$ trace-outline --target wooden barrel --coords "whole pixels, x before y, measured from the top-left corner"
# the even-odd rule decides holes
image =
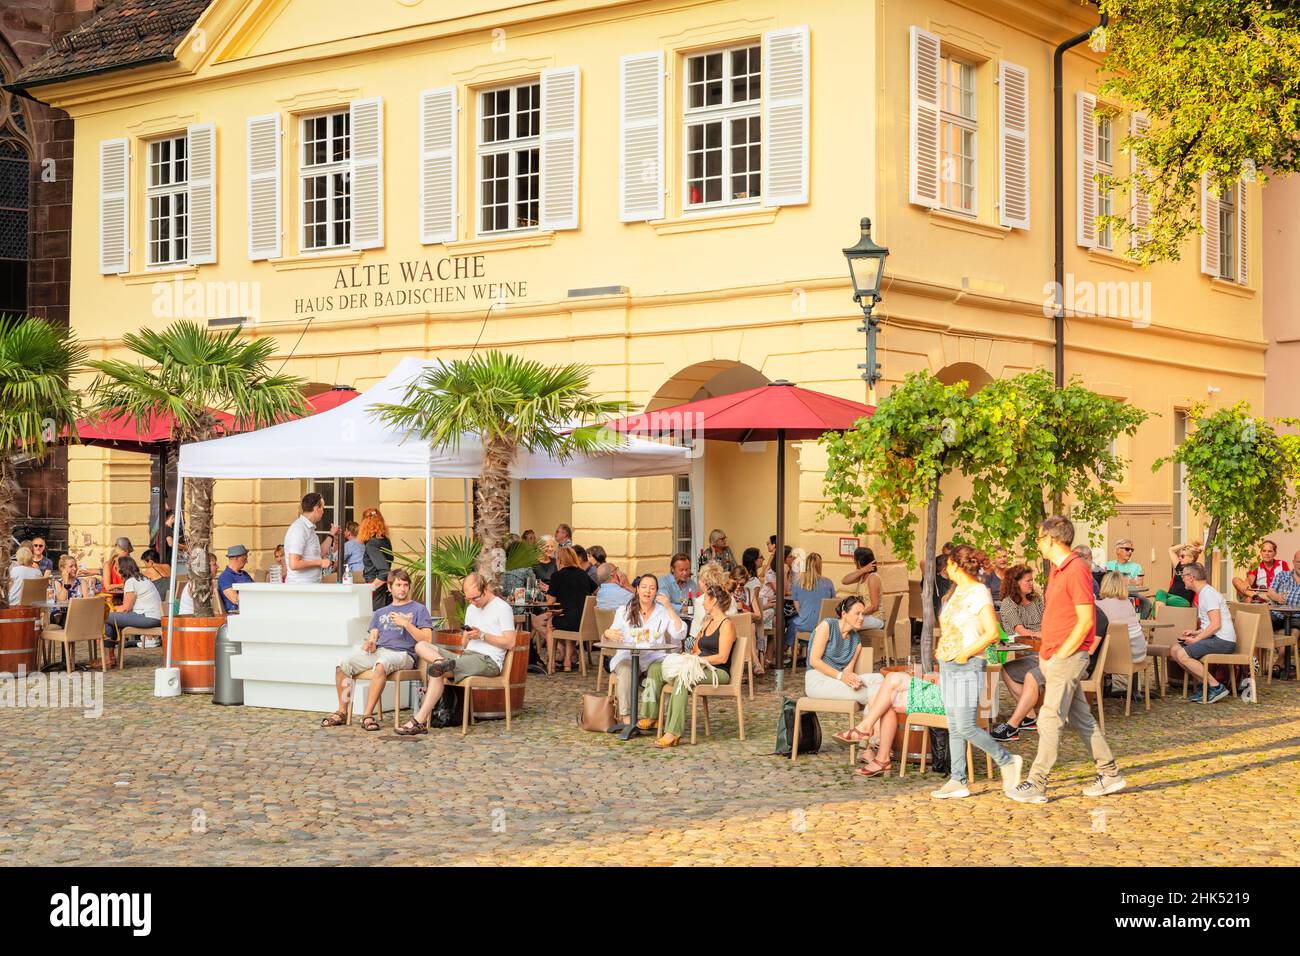
[[[227,622],[225,617],[176,616],[172,624],[171,666],[179,669],[182,693],[191,694],[212,694],[215,682],[215,642],[217,631]]]
[[[524,686],[528,663],[528,650],[532,637],[531,632],[519,629],[516,633],[516,649],[509,679],[512,716],[521,712],[524,700]],[[496,689],[474,689],[473,714],[475,718],[505,718],[505,702],[503,691]],[[435,643],[459,650],[463,647],[463,633],[459,631],[440,631],[435,632]]]
[[[36,627],[41,612],[29,605],[10,608],[0,609],[0,672],[16,674],[21,665],[28,673],[38,670]]]

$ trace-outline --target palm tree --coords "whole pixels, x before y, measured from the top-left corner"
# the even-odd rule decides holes
[[[272,339],[240,341],[240,328],[216,333],[193,321],[180,321],[161,331],[148,328],[123,335],[123,343],[148,363],[138,364],[121,360],[92,361],[86,364],[99,373],[90,389],[94,405],[106,418],[133,416],[138,424],[159,416],[171,419],[172,440],[177,443],[201,441],[219,437],[218,420],[212,412],[217,409],[231,414],[239,431],[261,427],[306,413],[299,378],[270,371],[268,363],[275,348]],[[196,478],[189,481],[184,526],[188,542],[189,577],[197,615],[212,614],[212,582],[208,562],[212,528],[213,478]]]
[[[589,390],[591,368],[582,365],[548,366],[496,350],[432,366],[408,387],[403,404],[378,406],[381,419],[394,427],[411,431],[434,446],[455,452],[463,435],[477,436],[483,443],[483,464],[476,490],[477,518],[475,532],[483,548],[477,558],[478,570],[493,582],[504,567],[503,543],[508,532],[511,467],[517,451],[542,452],[560,461],[614,446],[612,436],[595,425],[625,411],[625,403],[599,400]]]
[[[14,457],[20,455],[42,459],[61,433],[72,431],[80,413],[78,396],[69,386],[69,378],[81,370],[86,354],[67,328],[42,319],[0,314],[0,602],[8,598],[13,520],[17,512],[17,486]]]

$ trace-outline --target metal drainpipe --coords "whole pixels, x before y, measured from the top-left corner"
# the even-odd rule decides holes
[[[1088,40],[1094,32],[1090,29],[1067,40],[1055,48],[1053,59],[1054,103],[1054,269],[1055,287],[1054,328],[1055,386],[1061,388],[1065,383],[1064,355],[1064,182],[1063,139],[1063,57],[1066,51]],[[1108,14],[1101,12],[1099,26],[1104,28],[1108,23]]]

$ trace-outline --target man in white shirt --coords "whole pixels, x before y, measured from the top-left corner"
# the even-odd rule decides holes
[[[1182,575],[1186,587],[1195,594],[1199,629],[1183,631],[1178,643],[1171,649],[1170,658],[1185,670],[1209,686],[1198,686],[1192,697],[1201,697],[1208,703],[1216,702],[1229,694],[1228,688],[1217,681],[1206,666],[1200,663],[1202,658],[1211,654],[1236,654],[1237,637],[1229,609],[1223,595],[1207,583],[1204,565],[1196,563],[1183,566]]]
[[[446,676],[450,674],[454,683],[470,676],[499,677],[508,651],[515,646],[516,634],[514,615],[508,603],[494,594],[481,574],[474,572],[463,579],[462,586],[466,602],[463,652],[423,641],[415,646],[415,653],[420,660],[428,662],[428,683],[424,701],[418,712],[395,731],[400,735],[415,735],[427,733],[429,716],[444,692]]]
[[[300,516],[286,531],[284,542],[285,559],[287,568],[287,583],[320,583],[323,572],[331,567],[334,536],[338,533],[338,526],[332,524],[329,537],[322,557],[322,546],[317,534],[316,526],[324,514],[323,498],[319,493],[311,492],[302,499]]]

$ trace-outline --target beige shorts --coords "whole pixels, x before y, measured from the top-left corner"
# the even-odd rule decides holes
[[[359,650],[339,660],[337,666],[346,676],[353,677],[360,673],[370,669],[381,663],[385,673],[391,675],[401,670],[412,669],[415,662],[409,653],[378,647],[374,653],[366,653]]]

